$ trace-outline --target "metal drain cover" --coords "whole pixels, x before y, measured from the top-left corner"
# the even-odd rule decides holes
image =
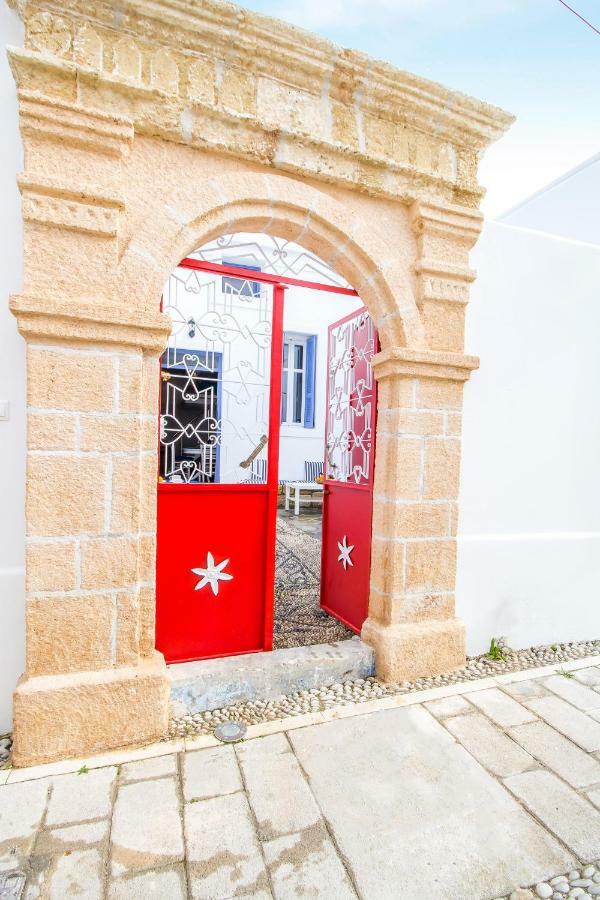
[[[20,900],[25,884],[26,876],[23,872],[15,870],[16,871],[7,872],[0,874],[0,900]]]
[[[218,725],[214,730],[214,734],[217,739],[223,742],[232,743],[240,741],[245,737],[247,730],[246,725],[242,722],[226,722]]]

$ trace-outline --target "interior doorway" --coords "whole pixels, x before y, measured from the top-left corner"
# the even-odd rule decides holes
[[[170,663],[345,640],[360,632],[368,606],[376,397],[370,361],[378,345],[373,323],[355,291],[328,265],[296,244],[261,234],[235,234],[221,238],[187,257],[171,276],[163,294],[163,309],[171,314],[173,331],[161,365],[160,467],[158,494],[157,645]]]

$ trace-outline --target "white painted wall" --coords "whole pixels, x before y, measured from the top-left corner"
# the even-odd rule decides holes
[[[5,52],[0,52],[0,120],[3,126],[0,147],[0,404],[9,402],[9,419],[0,423],[0,732],[10,728],[12,712],[12,690],[24,667],[24,517],[25,427],[25,367],[24,342],[17,332],[15,319],[8,309],[8,295],[21,290],[22,254],[22,236],[19,195],[15,177],[22,167],[15,86],[8,64]],[[8,45],[23,45],[22,24],[15,12],[2,3],[0,7],[0,35]]]
[[[600,153],[544,188],[498,218],[502,223],[550,233],[570,239],[600,245]]]
[[[457,610],[467,624],[469,652],[487,650],[491,636],[504,635],[515,648],[547,642],[600,637],[600,248],[493,222],[487,224],[472,259],[479,272],[467,316],[467,351],[481,356],[481,368],[466,386],[461,488],[457,596]]]

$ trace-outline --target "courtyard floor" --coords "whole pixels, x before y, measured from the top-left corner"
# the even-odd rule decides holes
[[[25,873],[25,898],[104,900],[179,900],[183,898],[392,898],[462,900],[490,900],[526,887],[514,897],[599,897],[600,873],[594,862],[600,857],[600,657],[566,663],[559,675],[553,666],[339,708],[250,727],[246,741],[230,747],[205,736],[29,769],[0,771],[0,868]]]
[[[302,507],[300,514],[296,517],[292,511],[279,510],[277,520],[274,619],[274,649],[330,643],[351,638],[354,633],[320,608],[320,587],[322,519],[321,511]]]

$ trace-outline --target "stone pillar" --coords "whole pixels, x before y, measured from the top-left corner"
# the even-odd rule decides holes
[[[373,364],[379,391],[374,495],[373,536],[369,616],[363,627],[362,638],[376,649],[377,675],[387,681],[411,680],[448,671],[465,663],[465,627],[455,616],[456,535],[457,531],[463,386],[479,359],[463,355],[465,306],[468,301],[468,285],[475,275],[468,267],[468,253],[479,233],[482,216],[476,211],[459,207],[419,203],[413,209],[413,225],[418,238],[417,297],[429,347],[426,351],[397,348],[379,353]]]
[[[164,659],[154,649],[154,581],[157,444],[158,356],[166,343],[170,323],[158,310],[150,312],[134,297],[119,297],[115,273],[118,267],[120,219],[124,204],[120,189],[121,164],[134,136],[128,121],[83,110],[70,102],[49,103],[32,94],[19,95],[27,171],[19,180],[23,198],[25,274],[23,294],[10,301],[27,344],[28,416],[26,603],[26,670],[14,694],[14,765],[22,766],[159,738],[167,732],[169,683]]]

